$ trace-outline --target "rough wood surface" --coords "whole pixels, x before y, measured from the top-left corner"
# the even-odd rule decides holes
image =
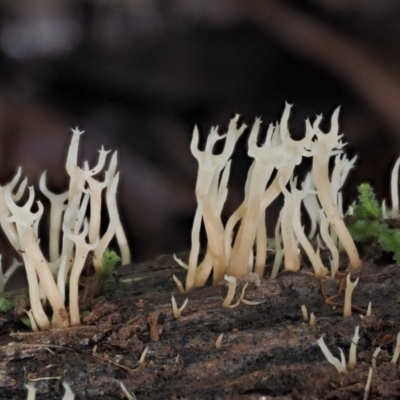
[[[400,267],[395,265],[380,267],[365,263],[352,302],[359,308],[350,318],[342,318],[343,291],[338,297],[327,302],[324,297],[338,294],[343,278],[317,280],[307,268],[298,273],[280,273],[276,280],[265,279],[258,287],[253,283],[249,284],[244,298],[262,303],[251,306],[242,304],[232,309],[220,308],[228,288],[224,285],[193,290],[188,295],[179,293],[172,279],[173,272],[183,278],[184,274],[170,256],[163,256],[150,263],[120,267],[117,272],[119,281],[110,287],[107,295],[92,302],[90,313],[82,327],[36,333],[27,332],[20,323],[6,316],[2,316],[0,342],[0,399],[24,399],[26,395],[25,383],[36,378],[37,400],[62,398],[62,381],[68,382],[76,394],[76,399],[126,399],[120,387],[120,382],[139,399],[362,399],[373,352],[378,345],[382,347],[373,376],[369,399],[400,399],[400,374],[398,366],[390,363],[400,325]],[[347,357],[354,330],[360,324],[360,338],[358,346],[358,364],[354,371],[340,376],[332,365],[327,362],[316,342],[321,335],[334,355],[340,357],[337,347],[341,347]],[[179,307],[187,297],[190,301],[178,320],[174,319],[171,304],[171,293],[175,296]],[[302,319],[301,304],[317,316],[316,327],[311,327]],[[360,315],[372,300],[373,316],[361,320]],[[147,346],[148,350],[144,363],[139,364],[140,355]],[[215,344],[219,334],[224,334],[221,347],[217,349]],[[46,377],[60,377],[60,379],[39,380]],[[241,282],[235,297],[240,295]]]

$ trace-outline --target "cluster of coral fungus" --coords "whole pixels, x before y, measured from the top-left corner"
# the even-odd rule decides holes
[[[11,182],[0,188],[0,224],[10,243],[22,256],[28,282],[31,309],[28,313],[33,329],[47,329],[51,327],[64,327],[80,324],[79,295],[79,282],[82,271],[91,253],[95,272],[101,274],[103,254],[112,238],[116,236],[119,243],[123,263],[129,262],[130,255],[125,236],[120,222],[116,200],[116,196],[119,174],[116,170],[118,153],[114,152],[105,171],[106,158],[109,151],[101,149],[97,165],[91,168],[86,161],[81,169],[78,165],[78,149],[81,132],[76,129],[73,133],[66,164],[66,169],[70,179],[69,191],[57,195],[49,191],[46,185],[46,172],[41,175],[39,189],[50,202],[49,253],[48,259],[44,256],[38,234],[38,226],[44,211],[44,206],[40,201],[34,206],[34,187],[28,187],[29,194],[28,199],[23,206],[17,205],[26,190],[26,179],[20,183],[21,168]],[[101,220],[103,207],[106,206],[109,216],[107,230],[101,234]],[[45,311],[44,306],[48,302],[53,310],[52,323]],[[104,178],[101,182],[94,177],[104,172]],[[5,277],[1,274],[3,286],[10,273]],[[70,293],[65,293],[67,285]],[[37,211],[32,211],[33,206]]]
[[[231,120],[226,135],[219,135],[217,128],[212,128],[203,151],[198,148],[199,134],[196,126],[191,145],[191,150],[199,165],[196,187],[197,207],[192,230],[192,244],[188,264],[178,261],[187,271],[185,290],[189,291],[193,286],[203,286],[212,272],[214,285],[223,280],[225,276],[243,277],[254,272],[262,279],[266,265],[267,249],[266,213],[270,204],[282,193],[285,199],[275,232],[275,259],[272,277],[276,276],[283,257],[285,269],[295,271],[300,268],[299,245],[303,248],[310,260],[316,276],[323,276],[328,273],[319,256],[319,249],[315,249],[310,242],[319,229],[319,235],[331,253],[331,276],[335,276],[338,269],[340,247],[345,250],[350,260],[350,271],[360,269],[361,263],[355,245],[343,221],[340,190],[355,159],[348,160],[342,150],[343,145],[338,124],[339,108],[332,114],[330,132],[324,134],[320,128],[322,117],[318,116],[312,125],[307,119],[305,138],[297,141],[291,138],[288,127],[291,105],[286,104],[280,123],[268,126],[265,142],[258,144],[261,120],[256,118],[248,138],[248,154],[253,160],[247,176],[243,202],[224,224],[220,216],[228,193],[228,184],[232,155],[237,141],[246,129],[245,124],[239,125],[237,116]],[[312,170],[299,189],[297,185],[296,168],[302,161],[304,157],[312,157]],[[313,227],[307,238],[301,220],[301,206],[302,202],[309,213]],[[203,222],[207,236],[207,253],[199,264],[200,232]],[[225,139],[224,149],[219,154],[215,154],[215,143]],[[331,156],[335,156],[333,172],[328,169]]]

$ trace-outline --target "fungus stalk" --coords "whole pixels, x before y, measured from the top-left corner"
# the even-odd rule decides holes
[[[121,265],[127,265],[127,264],[131,263],[131,254],[128,243],[126,235],[121,222],[120,219],[117,225],[116,232],[117,233],[115,233],[120,251],[121,261]]]
[[[349,355],[349,361],[347,367],[349,371],[351,371],[355,369],[357,358],[356,351],[358,342],[360,337],[359,336],[359,326],[355,327],[355,332],[351,343]]]
[[[68,204],[64,214],[62,227],[63,231],[68,230],[74,234],[78,234],[82,225],[88,202],[89,198],[89,193],[85,193],[84,197],[80,205],[78,202],[80,198],[80,194],[76,194],[72,202]],[[65,256],[67,264],[65,271],[65,275],[60,276],[60,269],[58,272],[58,278],[63,280],[62,281],[61,285],[65,285],[68,273],[72,265],[73,259],[73,241],[65,234],[63,234],[62,241],[61,259]],[[61,262],[60,267],[61,269]]]
[[[321,337],[317,342],[328,362],[332,364],[336,368],[339,373],[346,373],[347,371],[346,365],[345,363],[343,351],[339,348],[339,350],[341,354],[341,361],[335,357],[334,357],[330,351],[327,347],[323,339],[323,337]]]
[[[369,302],[368,305],[366,315],[367,317],[372,315],[372,302]]]
[[[316,322],[316,318],[314,313],[312,312],[311,311],[309,325],[311,327],[315,327]]]
[[[393,356],[390,362],[394,364],[396,364],[397,361],[399,357],[400,353],[400,331],[397,335],[396,345],[395,348]]]
[[[31,312],[40,330],[45,330],[50,329],[50,322],[43,308],[40,296],[39,285],[35,268],[26,253],[22,253],[22,257],[24,262],[27,279],[28,282],[29,296],[31,308]]]
[[[27,315],[29,319],[31,326],[33,332],[38,332],[39,330],[38,326],[37,325],[36,321],[33,315],[32,310],[27,311],[27,309],[25,312]]]
[[[33,265],[45,293],[52,307],[57,327],[67,327],[69,324],[68,317],[63,300],[53,277],[51,270],[40,249],[34,234],[33,227],[36,220],[40,218],[43,212],[43,206],[41,202],[37,202],[39,209],[35,214],[29,211],[33,204],[34,198],[34,191],[31,186],[29,189],[29,197],[26,203],[23,207],[18,207],[12,199],[10,190],[6,190],[5,196],[7,204],[12,214],[8,221],[16,224],[18,234],[22,247],[25,264],[28,260],[27,274],[31,275],[30,280],[33,285],[34,305],[31,304],[33,314],[36,320],[36,314],[42,314],[40,310],[35,310],[37,304],[35,283],[34,272],[30,266]],[[42,324],[47,327],[43,319],[41,322],[37,321],[38,325],[42,328]]]
[[[221,348],[222,344],[222,340],[223,340],[224,335],[223,333],[219,335],[216,341],[215,346],[217,349]]]
[[[359,278],[356,279],[356,281],[352,282],[350,278],[351,273],[349,273],[346,278],[346,279],[345,300],[343,312],[343,317],[351,317],[352,313],[352,294],[354,289],[357,285],[359,280]]]
[[[281,236],[280,232],[281,224],[281,213],[280,213],[275,229],[275,256],[272,270],[271,275],[271,279],[275,279],[279,271],[280,265],[281,265],[284,254],[284,252],[282,246]]]
[[[307,255],[310,260],[316,276],[319,277],[326,276],[327,270],[323,265],[319,255],[315,252],[310,243],[307,237],[304,232],[301,222],[300,209],[302,200],[309,194],[310,190],[306,187],[300,190],[295,188],[296,183],[292,181],[291,184],[291,194],[285,189],[287,188],[282,187],[282,191],[284,194],[286,200],[286,196],[291,196],[290,204],[293,204],[291,223],[291,226],[299,242],[305,251]]]
[[[186,291],[184,287],[183,286],[182,282],[177,278],[175,274],[174,273],[172,277],[177,286],[179,291],[182,293],[186,293]],[[179,264],[181,260],[177,259],[175,255],[174,256],[175,259]]]
[[[64,303],[48,264],[43,255],[34,237],[32,229],[27,228],[23,228],[17,224],[18,233],[27,256],[31,261],[34,266],[40,281],[40,283],[53,310],[56,323],[56,326],[60,328],[69,326],[68,316],[65,307]]]
[[[21,176],[21,167],[19,167],[16,174],[11,181],[11,182],[4,186],[0,186],[0,224],[7,238],[16,251],[20,248],[20,244],[16,228],[14,223],[8,221],[7,217],[10,213],[9,209],[5,200],[5,194],[7,190],[9,190],[13,199],[15,202],[19,201],[26,187],[27,179],[25,178],[20,185],[17,194],[13,195],[12,193],[19,181]]]
[[[131,263],[131,255],[126,236],[125,232],[122,225],[121,221],[119,221],[116,230],[116,237],[120,251],[121,260],[121,264],[124,265]],[[113,177],[116,175],[118,151],[114,151],[110,160],[108,171],[109,176],[107,190],[111,187],[113,181]]]
[[[282,191],[285,196],[285,201],[284,208],[282,211],[282,235],[285,252],[285,269],[290,270],[297,270],[300,266],[300,259],[297,253],[297,248],[294,234],[307,254],[312,264],[316,276],[320,277],[325,275],[327,271],[323,265],[319,256],[314,250],[307,238],[301,225],[300,213],[301,201],[309,194],[309,189],[305,187],[301,190],[296,189],[296,180],[290,181],[291,193],[281,184]]]
[[[303,304],[301,307],[302,314],[303,318],[304,321],[308,321],[309,318],[308,313],[306,306],[306,305]]]
[[[314,183],[312,179],[311,172],[308,172],[302,184],[302,188],[306,186],[310,188],[310,193],[303,199],[303,203],[306,210],[309,216],[311,225],[310,226],[310,230],[308,234],[309,241],[310,240],[316,237],[317,225],[319,221],[320,217],[320,205],[316,194],[315,187]]]
[[[236,289],[237,281],[236,277],[225,275],[224,279],[228,282],[228,290],[227,295],[225,299],[222,304],[223,309],[224,308],[228,308],[230,305],[234,297]]]
[[[227,273],[234,276],[241,277],[248,275],[248,262],[256,236],[257,228],[260,218],[262,212],[261,207],[262,195],[269,179],[281,154],[283,147],[287,145],[287,140],[278,146],[273,146],[272,136],[279,134],[271,124],[268,130],[265,142],[261,147],[257,147],[257,138],[260,127],[261,121],[258,117],[253,126],[248,143],[249,146],[248,155],[254,158],[252,169],[248,176],[249,181],[248,186],[248,192],[243,205],[243,214],[241,223],[230,257],[227,269]]]
[[[265,220],[265,210],[263,210],[260,215],[257,227],[256,236],[256,249],[257,249],[254,271],[259,277],[261,280],[263,277],[266,264],[267,252],[267,232]]]
[[[86,236],[89,230],[87,221],[85,218],[83,231],[78,235],[73,234],[66,229],[64,233],[74,242],[76,247],[74,265],[73,263],[69,281],[69,306],[71,325],[74,326],[81,324],[79,308],[79,299],[78,295],[79,289],[79,279],[87,258],[88,253],[97,247],[99,243],[99,238],[97,238],[96,242],[92,244],[86,243]]]
[[[25,387],[28,391],[27,398],[27,400],[35,400],[36,397],[36,393],[37,389],[36,389],[34,384],[32,383],[27,384],[29,385],[25,385]]]
[[[244,131],[247,125],[242,125],[239,129],[237,126],[239,116],[231,120],[226,135],[218,135],[217,128],[212,128],[207,140],[205,150],[201,152],[198,148],[199,138],[199,133],[197,127],[195,127],[191,144],[191,152],[198,162],[199,167],[196,185],[196,196],[198,204],[192,231],[192,248],[190,253],[187,277],[186,280],[186,291],[188,291],[195,285],[196,273],[200,243],[199,238],[201,223],[203,219],[207,235],[208,247],[208,251],[211,257],[214,271],[214,283],[217,283],[223,279],[226,265],[225,264],[223,241],[223,230],[220,218],[215,211],[216,202],[218,202],[218,186],[219,176],[226,166],[227,163],[232,154],[236,142]],[[221,154],[216,155],[212,153],[216,142],[226,137],[224,149]]]
[[[332,255],[331,264],[331,278],[334,279],[337,272],[339,268],[339,251],[329,233],[328,227],[329,223],[323,211],[320,208],[320,232],[321,236]]]
[[[189,300],[187,297],[186,299],[180,308],[178,308],[176,301],[174,296],[171,296],[171,301],[174,317],[175,319],[179,319],[183,310],[187,305]]]
[[[298,271],[300,268],[301,261],[299,256],[297,244],[292,225],[293,213],[293,209],[295,205],[295,197],[290,195],[288,191],[287,193],[289,195],[285,196],[284,205],[282,209],[280,214],[281,224],[281,234],[284,252],[284,266],[285,270],[294,271]]]
[[[391,176],[391,189],[392,209],[391,218],[397,218],[399,215],[399,203],[398,184],[399,180],[398,178],[400,162],[400,156],[396,161],[396,162],[393,168]]]
[[[65,203],[68,199],[68,191],[60,194],[55,194],[48,190],[46,183],[46,171],[42,173],[40,178],[39,185],[40,190],[47,198],[50,202],[50,218],[49,241],[49,251],[50,261],[55,261],[60,257],[59,246],[60,235],[61,229],[62,215],[65,210]]]
[[[341,208],[338,203],[338,201],[340,198],[340,191],[343,186],[350,171],[354,166],[357,159],[357,155],[350,160],[348,160],[346,154],[337,154],[335,157],[334,168],[332,172],[331,179],[331,191],[332,197],[340,210]]]
[[[103,169],[106,159],[106,157],[109,152],[102,147],[99,151],[100,155],[96,166],[90,169],[87,162],[84,163],[84,170],[77,166],[78,151],[80,136],[85,131],[80,131],[77,128],[72,130],[73,134],[67,157],[66,170],[70,177],[68,204],[70,204],[76,195],[79,194],[79,199],[88,177],[91,177],[97,174]]]
[[[194,286],[196,277],[196,270],[198,261],[198,257],[200,250],[200,231],[202,219],[202,203],[198,203],[197,208],[195,214],[191,234],[191,248],[189,257],[188,270],[186,280],[185,291],[188,291]],[[212,261],[210,255],[210,270],[212,267]],[[209,276],[204,280],[206,281]]]
[[[376,366],[378,356],[381,350],[381,349],[379,346],[374,352],[372,356],[372,369],[376,369],[377,365]]]
[[[90,243],[94,243],[98,239],[100,235],[101,207],[102,200],[101,198],[102,190],[108,185],[109,174],[106,174],[106,178],[102,183],[92,177],[88,176],[86,180],[87,180],[89,186],[90,194],[90,215],[89,232],[88,234]]]
[[[343,221],[332,197],[331,188],[331,183],[329,177],[329,159],[333,149],[340,149],[345,145],[340,141],[341,135],[338,135],[338,122],[339,108],[337,108],[334,113],[331,120],[331,129],[329,133],[325,134],[320,131],[319,127],[322,117],[318,115],[313,127],[318,139],[314,143],[316,150],[313,159],[313,165],[312,170],[317,194],[328,220],[340,239],[349,258],[350,262],[349,266],[351,271],[356,271],[360,269],[361,263],[358,253],[353,240]]]
[[[364,395],[363,400],[368,400],[369,396],[372,379],[373,373],[373,369],[370,367],[369,369],[367,381],[364,390]]]
[[[215,213],[212,205],[208,199],[204,199],[203,206],[203,220],[207,234],[208,241],[207,248],[210,254],[213,266],[213,283],[216,284],[222,280],[224,275],[226,265],[225,260],[223,248],[223,234],[221,230],[221,226],[220,221],[218,217]]]
[[[115,233],[120,220],[116,200],[116,193],[119,180],[119,172],[113,178],[111,184],[107,189],[106,200],[107,208],[109,216],[109,224],[107,229],[105,233],[97,243],[99,244],[94,247],[93,259],[93,263],[96,273],[100,273],[102,265],[102,260],[103,254],[109,244]]]
[[[246,283],[243,288],[239,299],[238,303],[241,303],[252,306],[261,304],[261,302],[248,300],[244,298],[245,294],[245,292],[249,283],[250,282],[246,282]]]

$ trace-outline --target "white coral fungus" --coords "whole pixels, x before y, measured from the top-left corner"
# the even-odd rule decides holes
[[[194,130],[191,150],[199,164],[198,176],[196,186],[197,207],[192,228],[192,244],[188,265],[179,259],[179,264],[187,269],[185,292],[189,291],[193,286],[203,286],[212,272],[214,285],[221,282],[225,275],[233,277],[243,277],[255,272],[262,279],[266,264],[268,239],[265,220],[271,203],[283,192],[285,196],[285,204],[280,214],[275,237],[276,256],[271,277],[276,277],[283,257],[285,269],[295,271],[300,268],[299,245],[306,253],[311,262],[315,275],[321,277],[329,273],[319,256],[319,250],[313,247],[306,236],[301,220],[302,202],[310,213],[312,224],[311,239],[316,232],[318,221],[320,226],[320,234],[331,254],[331,277],[338,272],[339,246],[343,246],[349,257],[351,270],[357,270],[361,265],[354,243],[343,222],[341,206],[341,188],[356,159],[348,160],[341,150],[344,145],[338,132],[339,108],[333,113],[330,132],[324,134],[319,127],[322,117],[318,116],[313,124],[306,120],[304,139],[292,140],[288,127],[291,105],[286,104],[280,123],[269,124],[264,142],[260,143],[261,118],[256,118],[248,138],[248,154],[253,160],[247,176],[243,201],[224,224],[221,218],[222,209],[228,194],[228,183],[231,165],[231,157],[237,141],[247,126],[238,124],[239,117],[235,116],[230,122],[226,135],[219,135],[217,128],[212,128],[203,152],[198,149],[199,135],[197,126]],[[296,188],[295,169],[305,157],[313,157],[313,167],[306,179],[301,190]],[[198,262],[200,247],[200,232],[203,223],[207,236],[207,250],[202,262]],[[221,140],[225,141],[222,153],[215,154],[214,145]],[[329,175],[329,159],[336,154],[334,171]],[[290,181],[290,192],[286,187]]]
[[[78,164],[78,147],[82,131],[74,129],[65,167],[70,177],[69,191],[59,194],[50,192],[46,184],[46,172],[41,175],[39,189],[46,196],[50,203],[49,254],[49,260],[45,257],[39,244],[38,225],[44,211],[44,205],[39,201],[34,204],[35,193],[33,187],[28,187],[29,197],[23,206],[17,204],[26,188],[26,180],[22,181],[16,193],[14,193],[21,175],[21,168],[9,184],[0,188],[0,224],[13,247],[22,255],[28,280],[31,309],[30,315],[38,329],[47,329],[52,326],[63,327],[80,324],[79,295],[79,281],[81,273],[89,258],[89,254],[93,253],[93,262],[96,273],[100,273],[102,266],[102,255],[114,235],[121,239],[121,251],[124,255],[124,262],[129,262],[130,255],[121,226],[116,201],[116,194],[119,176],[116,170],[116,152],[112,157],[108,167],[105,171],[103,180],[99,181],[95,176],[101,173],[105,167],[108,151],[101,149],[97,165],[91,168],[86,161],[82,169]],[[105,205],[108,212],[108,226],[104,234],[100,232],[101,211]],[[49,302],[53,310],[52,324],[43,309],[44,301]],[[65,305],[65,288],[69,280],[69,311]],[[106,191],[104,203],[102,191]],[[0,285],[6,279],[1,276]]]

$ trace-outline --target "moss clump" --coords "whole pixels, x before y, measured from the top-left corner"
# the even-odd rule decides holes
[[[102,290],[106,289],[106,285],[112,275],[112,273],[116,264],[117,263],[121,261],[121,257],[115,252],[114,251],[107,248],[104,252],[103,254],[101,271],[100,272],[100,282]]]
[[[5,313],[6,313],[15,307],[17,298],[9,299],[8,299],[4,297],[0,297],[0,312]]]
[[[368,220],[372,220],[383,219],[382,212],[381,208],[378,202],[371,186],[367,183],[363,183],[358,186],[359,195],[358,198],[358,202],[353,207],[353,215],[358,219]]]
[[[360,242],[367,242],[374,241],[378,242],[384,251],[393,253],[393,257],[396,262],[400,262],[400,230],[389,227],[387,221],[383,216],[381,209],[371,186],[366,182],[358,186],[359,195],[357,201],[353,206],[353,214],[355,221],[348,224],[348,229],[354,240]]]

